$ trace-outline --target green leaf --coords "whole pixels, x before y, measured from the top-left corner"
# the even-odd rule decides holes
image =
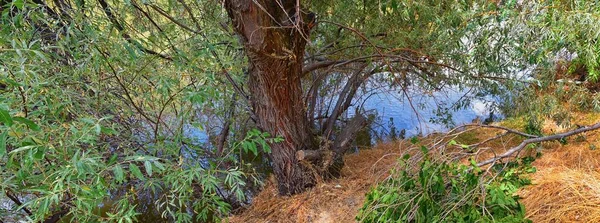
[[[452,140],[448,142],[449,147],[450,146],[453,146],[459,144],[454,140]]]
[[[24,146],[16,149],[10,152],[10,154],[16,153],[27,150],[31,149],[36,148],[39,146],[37,145],[30,145],[28,146]]]
[[[6,131],[0,135],[0,157],[1,157],[6,154],[7,150],[7,142],[6,144],[7,139],[8,131]]]
[[[35,151],[34,155],[33,153],[33,158],[37,160],[39,160],[43,159],[43,158],[45,154],[45,149],[41,148],[43,147],[38,147]]]
[[[429,150],[426,146],[421,146],[420,148],[423,154],[427,154]]]
[[[157,168],[161,170],[165,170],[165,168],[163,164],[157,161],[155,161],[154,164]]]
[[[129,166],[129,168],[133,175],[139,179],[140,180],[145,180],[144,176],[143,175],[140,170],[135,164],[131,163]]]
[[[14,0],[12,3],[17,9],[22,10],[24,6],[24,1],[22,0]]]
[[[416,144],[420,141],[419,140],[416,136],[414,137],[412,137],[410,141],[412,144]]]
[[[40,127],[32,121],[26,118],[22,117],[13,117],[12,119],[15,121],[20,122],[24,124],[29,128],[34,131],[40,131]]]
[[[47,57],[40,51],[34,50],[33,52],[41,59],[44,61],[47,61]]]
[[[113,169],[113,171],[115,176],[115,180],[119,183],[124,181],[124,175],[122,167],[120,165],[116,165]]]
[[[138,161],[138,162],[150,160],[155,160],[158,158],[150,156],[146,156],[134,155],[136,156],[131,156],[125,157],[125,160],[128,161]]]
[[[100,124],[98,123],[94,125],[96,135],[100,135],[102,129]]]
[[[116,153],[112,155],[109,159],[107,163],[108,165],[112,165],[113,164],[117,161],[118,155],[117,153]]]
[[[12,126],[13,122],[13,120],[10,115],[9,112],[1,108],[0,109],[0,123],[3,123],[8,126]]]
[[[252,152],[255,156],[259,154],[258,153],[256,145],[253,143],[248,141],[244,141],[242,144],[242,146],[245,152],[249,152],[248,151]]]
[[[101,126],[101,132],[104,134],[111,135],[115,135],[119,133],[115,130],[114,129]]]
[[[152,163],[151,165],[150,161],[145,161],[144,164],[145,169],[148,175],[151,176],[152,176]]]

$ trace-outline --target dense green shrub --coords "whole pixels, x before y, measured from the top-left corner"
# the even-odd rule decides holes
[[[369,191],[366,196],[366,201],[356,219],[363,222],[527,222],[524,206],[519,203],[519,197],[514,195],[519,187],[529,184],[528,180],[521,177],[523,171],[535,171],[529,164],[532,160],[528,159],[520,163],[515,162],[503,164],[497,164],[487,173],[476,167],[474,161],[468,166],[452,162],[439,162],[427,156],[427,148],[421,147],[425,154],[417,169],[408,165],[409,155],[400,160],[400,168],[395,170],[388,179]]]

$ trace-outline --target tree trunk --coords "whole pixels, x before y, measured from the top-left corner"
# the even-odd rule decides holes
[[[301,192],[315,183],[314,174],[306,167],[298,162],[296,155],[296,150],[314,150],[318,148],[309,123],[302,98],[301,80],[304,50],[308,39],[309,23],[304,21],[303,17],[311,17],[300,12],[300,7],[295,0],[225,0],[225,7],[244,46],[249,60],[249,77],[248,88],[253,110],[257,119],[257,125],[262,130],[284,138],[285,142],[272,144],[270,157],[275,175],[278,182],[279,194],[288,195]]]

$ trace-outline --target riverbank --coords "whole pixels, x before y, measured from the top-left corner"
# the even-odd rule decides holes
[[[347,155],[342,178],[320,183],[309,191],[289,197],[278,197],[273,179],[267,183],[264,189],[254,200],[253,205],[243,212],[230,218],[230,222],[354,222],[359,209],[363,206],[365,193],[373,186],[387,177],[391,169],[395,167],[396,161],[412,144],[407,141],[380,144],[371,149],[362,150],[358,153]],[[527,176],[532,180],[532,184],[521,189],[517,194],[522,197],[521,202],[525,205],[527,217],[535,222],[600,222],[600,171],[600,144],[600,132],[593,131],[581,135],[568,138],[566,145],[556,141],[543,143],[537,151],[543,154],[532,164],[538,171]],[[497,134],[500,130],[477,129],[461,137],[461,140],[470,142],[481,141]],[[589,125],[600,121],[600,115],[596,113],[573,113],[572,123],[579,125]],[[508,147],[518,144],[520,140],[514,137],[507,137],[499,142],[488,144],[489,152],[501,153]],[[561,127],[547,120],[542,123],[542,132],[547,135],[569,130],[567,127]],[[524,123],[524,119],[513,119],[497,124],[512,128],[520,128]],[[480,159],[488,156],[483,154]]]
[[[300,222],[304,223],[313,222],[353,222],[358,210],[363,205],[365,194],[371,187],[385,178],[396,163],[396,159],[401,155],[399,152],[401,148],[410,145],[406,142],[397,142],[378,145],[371,149],[362,150],[357,153],[346,155],[346,165],[342,171],[343,177],[325,182],[321,182],[313,188],[301,194],[288,197],[278,196],[274,180],[268,181],[263,190],[256,196],[251,207],[240,214],[229,218],[230,222]]]

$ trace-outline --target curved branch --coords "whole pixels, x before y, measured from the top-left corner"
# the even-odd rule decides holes
[[[539,138],[540,136],[529,134],[512,129],[505,127],[492,125],[476,124],[465,124],[460,126],[459,126],[449,131],[449,133],[451,133],[459,129],[466,127],[477,127],[488,128],[499,129],[507,131],[507,132],[522,136],[529,138]]]
[[[144,47],[139,43],[135,41],[126,33],[125,34],[125,30],[123,26],[117,19],[112,12],[108,4],[105,0],[98,0],[98,1],[102,8],[104,12],[115,27],[121,34],[121,35],[126,41],[135,46],[142,51],[148,54],[155,55],[169,61],[173,61],[173,60],[170,56],[162,54]]]
[[[354,96],[356,92],[359,87],[373,72],[362,74],[367,65],[365,64],[355,71],[353,75],[348,79],[348,81],[340,93],[335,106],[329,118],[326,120],[322,130],[323,136],[327,138],[331,136],[335,125],[335,122],[342,113],[349,107]]]
[[[556,140],[585,132],[595,130],[600,128],[600,122],[593,125],[579,128],[575,130],[559,134],[549,136],[532,138],[525,140],[517,146],[510,149],[504,153],[484,161],[477,163],[477,166],[480,167],[486,165],[491,164],[501,159],[506,158],[511,156],[515,153],[525,148],[528,144],[554,140]]]

